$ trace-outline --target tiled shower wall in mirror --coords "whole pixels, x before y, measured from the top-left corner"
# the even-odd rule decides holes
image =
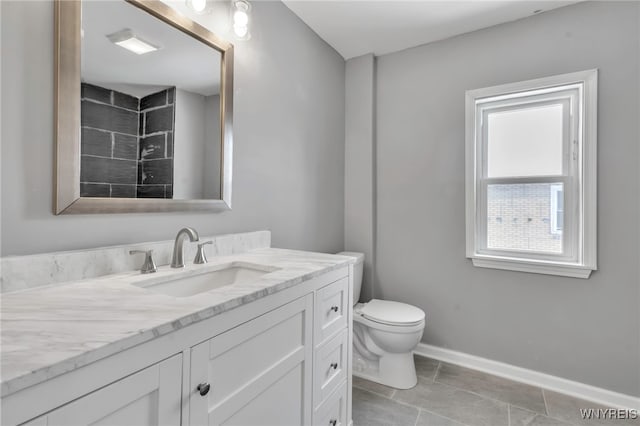
[[[175,117],[175,88],[162,90],[140,98],[116,91],[83,82],[81,102],[81,197],[143,198],[173,198],[173,140]]]

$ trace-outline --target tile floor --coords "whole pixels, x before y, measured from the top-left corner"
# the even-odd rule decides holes
[[[640,425],[640,419],[630,420],[582,420],[579,408],[606,408],[596,404],[532,386],[427,358],[415,356],[418,385],[410,390],[398,390],[355,377],[353,379],[353,414],[354,426],[554,426],[581,425],[594,426],[607,425]]]

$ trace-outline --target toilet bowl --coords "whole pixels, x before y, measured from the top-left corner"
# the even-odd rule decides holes
[[[358,303],[362,282],[362,274],[364,255],[360,253],[348,252],[343,252],[339,255],[356,257],[356,263],[354,267],[353,349],[353,375],[388,386],[400,389],[407,389],[416,385],[417,378],[413,356],[413,351],[421,339],[425,325],[425,313],[420,309],[411,305],[398,302],[374,299],[366,303]]]

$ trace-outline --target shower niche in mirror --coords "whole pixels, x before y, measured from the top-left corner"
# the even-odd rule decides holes
[[[216,211],[230,208],[231,187],[233,46],[159,1],[137,0],[97,1],[93,0],[73,1],[58,0],[56,4],[57,74],[56,78],[57,148],[55,213],[111,213],[167,211]]]

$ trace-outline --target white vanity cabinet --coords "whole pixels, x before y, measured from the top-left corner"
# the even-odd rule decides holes
[[[181,393],[182,355],[178,354],[166,360],[151,366],[79,398],[72,402],[24,424],[26,426],[41,426],[130,425],[141,426],[164,425],[180,425],[181,413]]]
[[[312,338],[313,296],[309,294],[198,345],[191,349],[190,400],[190,425],[260,425],[269,426],[292,425],[309,425],[311,420],[312,350]],[[209,391],[204,395],[197,391],[198,386],[210,385]]]
[[[352,267],[345,266],[228,310],[94,362],[3,397],[2,425],[54,426],[93,425],[124,426],[183,425],[262,425],[266,426],[309,425],[336,426],[349,424],[351,400],[351,285]]]

